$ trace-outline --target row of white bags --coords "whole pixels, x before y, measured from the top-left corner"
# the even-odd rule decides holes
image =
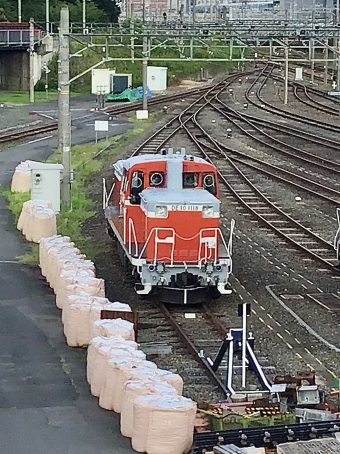
[[[62,309],[62,320],[64,324],[64,332],[69,346],[85,346],[89,344],[87,360],[87,379],[91,387],[91,393],[99,399],[99,405],[105,409],[121,413],[121,433],[131,438],[132,447],[139,452],[146,452],[150,454],[182,454],[191,448],[196,410],[196,403],[181,396],[183,388],[183,380],[179,375],[157,368],[156,364],[146,360],[146,355],[138,349],[138,344],[134,341],[134,324],[122,319],[100,320],[101,310],[132,311],[129,305],[117,302],[111,303],[104,295],[104,281],[96,278],[94,265],[83,256],[68,237],[55,236],[42,239],[39,246],[41,271],[55,291],[57,306]]]
[[[147,361],[144,353],[138,350],[135,342],[127,341],[121,338],[107,338],[99,336],[92,340],[88,350],[87,363],[87,379],[91,387],[91,393],[99,398],[99,405],[106,410],[112,410],[121,414],[121,434],[131,438],[132,447],[137,451],[152,454],[181,454],[189,451],[192,444],[194,425],[196,413],[196,403],[189,399],[182,397],[183,381],[179,375],[158,368],[153,362]]]
[[[28,241],[39,243],[42,238],[51,236],[57,234],[56,215],[52,209],[52,205],[50,202],[43,200],[29,200],[31,201],[24,202],[21,213],[18,220],[17,227],[23,234]]]
[[[11,187],[11,192],[29,192],[31,189],[31,169],[30,164],[36,162],[28,160],[20,163],[16,168],[12,178]]]

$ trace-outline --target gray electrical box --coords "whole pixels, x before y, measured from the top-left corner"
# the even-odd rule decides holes
[[[62,177],[63,166],[61,164],[39,163],[30,163],[31,171],[31,200],[47,200],[52,203],[52,207],[55,212],[60,212],[60,184]]]

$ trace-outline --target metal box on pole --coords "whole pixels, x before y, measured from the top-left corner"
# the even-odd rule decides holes
[[[52,209],[56,212],[60,212],[60,185],[62,177],[63,166],[61,164],[39,163],[30,163],[31,171],[31,200],[49,200],[52,204]]]

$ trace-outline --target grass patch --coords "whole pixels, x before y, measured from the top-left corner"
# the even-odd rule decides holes
[[[90,237],[83,234],[82,227],[85,221],[95,215],[100,207],[96,207],[94,201],[87,197],[87,186],[90,178],[95,176],[101,169],[104,163],[112,159],[122,152],[135,136],[142,133],[157,121],[156,115],[150,115],[149,120],[133,121],[139,125],[127,131],[122,135],[118,135],[112,138],[107,142],[105,140],[101,141],[96,144],[92,143],[84,145],[79,145],[72,147],[72,167],[74,170],[74,181],[72,185],[72,207],[62,207],[60,213],[57,217],[57,229],[59,234],[70,236],[75,245],[92,261],[100,251],[97,244]],[[30,193],[12,193],[10,188],[5,188],[0,192],[8,199],[8,207],[14,215],[16,224],[17,222],[24,202],[30,199]],[[38,264],[38,244],[30,244],[30,251],[19,258],[22,262],[30,264]],[[94,156],[108,144],[112,145],[109,151],[98,160],[93,160]],[[58,150],[46,161],[52,163],[61,162],[61,152]]]
[[[29,91],[1,91],[0,96],[0,102],[4,103],[15,104],[30,104],[29,95]],[[57,90],[48,90],[48,95],[46,98],[46,92],[42,91],[35,91],[35,102],[40,102],[54,100],[58,99],[58,94]]]

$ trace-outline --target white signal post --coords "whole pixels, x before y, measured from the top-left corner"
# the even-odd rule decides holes
[[[242,309],[242,388],[245,389],[246,387],[246,352],[247,332],[247,304],[243,302]]]

